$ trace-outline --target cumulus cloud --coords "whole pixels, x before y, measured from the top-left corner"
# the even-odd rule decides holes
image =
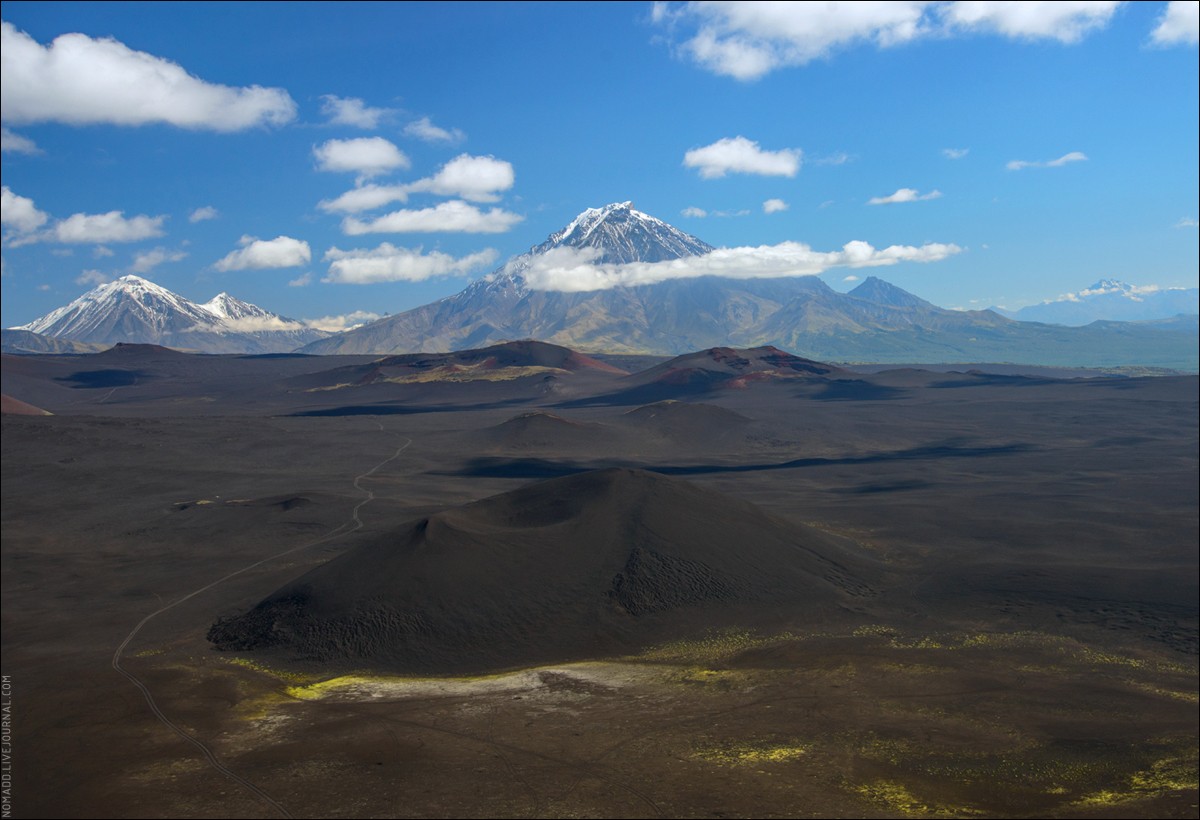
[[[144,214],[125,219],[123,211],[114,210],[103,214],[91,214],[77,213],[56,223],[45,238],[62,243],[103,243],[134,242],[162,236],[164,232],[162,226],[166,219],[165,215],[151,217]]]
[[[1085,161],[1089,158],[1082,152],[1074,151],[1066,154],[1056,159],[1047,161],[1037,161],[1015,160],[1009,161],[1006,165],[1007,170],[1020,170],[1028,168],[1061,167],[1072,162]]]
[[[102,245],[97,245],[92,252],[93,258],[97,259],[111,257],[115,255],[114,251]]]
[[[3,126],[0,130],[0,152],[7,153],[17,153],[33,155],[43,153],[32,140],[16,133]]]
[[[0,115],[8,123],[60,122],[72,125],[105,124],[136,126],[160,122],[190,129],[232,132],[265,125],[281,125],[295,118],[296,104],[285,90],[254,85],[238,88],[205,82],[169,60],[132,49],[112,38],[95,39],[79,33],[64,34],[45,47],[8,22],[0,23]]]
[[[79,274],[74,280],[75,284],[83,286],[89,285],[93,287],[108,283],[112,278],[103,272],[95,269],[86,269]]]
[[[194,223],[215,219],[219,216],[219,212],[215,207],[209,206],[203,206],[193,210],[189,216],[189,222]]]
[[[788,203],[781,199],[773,198],[763,202],[762,207],[764,214],[770,214],[785,211],[789,208]]]
[[[1182,217],[1175,225],[1176,228],[1193,228],[1200,227],[1200,220],[1194,217]]]
[[[446,232],[479,233],[504,233],[523,220],[523,216],[497,208],[492,208],[485,212],[460,200],[451,200],[430,208],[398,210],[369,221],[364,221],[351,217],[343,219],[342,230],[348,235],[360,235],[370,233],[423,233]]]
[[[391,142],[381,137],[367,137],[344,140],[329,140],[313,148],[318,170],[337,172],[354,172],[364,179],[397,169],[406,169],[410,167],[410,159]]]
[[[343,251],[335,247],[326,252],[324,259],[330,262],[329,273],[322,281],[330,283],[353,284],[371,284],[383,282],[417,282],[445,276],[462,276],[491,265],[497,259],[497,252],[491,248],[463,257],[456,257],[437,251],[425,255],[420,248],[412,249],[394,246],[385,242],[376,248]]]
[[[678,53],[714,73],[747,82],[780,68],[803,65],[854,45],[869,44],[883,49],[928,37],[980,32],[1021,39],[1053,39],[1070,44],[1108,23],[1119,3],[1115,2],[857,2],[746,3],[728,0],[721,2],[657,3],[651,19],[667,29]]]
[[[844,277],[842,281],[847,282],[852,282],[859,281],[859,277],[855,275],[851,274]]]
[[[495,202],[500,198],[498,192],[510,189],[515,181],[514,169],[510,163],[490,156],[474,156],[464,153],[446,163],[434,176],[407,185],[408,192],[426,192],[444,196],[455,196],[474,202]]]
[[[922,17],[926,3],[916,2],[869,3],[849,2],[813,3],[763,3],[712,2],[686,4],[677,10],[659,5],[655,18],[673,28],[696,25],[696,33],[682,44],[681,52],[712,72],[745,81],[752,80],[782,66],[801,65],[828,54],[835,49],[859,41],[872,41],[882,46],[908,41],[924,32]]]
[[[0,224],[19,233],[28,233],[36,230],[46,223],[49,217],[46,213],[37,209],[32,199],[15,194],[8,186],[1,186],[0,191]]]
[[[704,209],[693,206],[685,207],[681,212],[682,216],[690,218],[704,218],[708,216],[708,212]]]
[[[965,157],[969,152],[969,148],[943,148],[941,153],[948,159],[955,160]]]
[[[615,265],[597,265],[594,260],[601,254],[598,248],[558,247],[535,259],[523,273],[527,286],[536,290],[579,292],[602,290],[620,286],[646,285],[676,279],[712,276],[746,279],[817,275],[833,267],[859,268],[891,265],[901,262],[934,262],[962,251],[958,245],[933,243],[920,246],[891,246],[879,250],[864,241],[849,242],[839,251],[819,252],[804,243],[787,242],[772,246],[721,248],[704,255],[657,262],[638,262]]]
[[[1166,7],[1151,35],[1151,40],[1154,44],[1162,46],[1181,45],[1196,45],[1200,40],[1200,4],[1194,0],[1172,0]]]
[[[494,202],[500,199],[499,192],[509,190],[516,180],[512,163],[489,156],[475,156],[463,154],[448,162],[432,176],[409,183],[392,185],[361,184],[332,200],[322,200],[317,207],[326,212],[359,213],[395,202],[407,202],[410,193],[430,193],[441,196],[453,196],[475,202]]]
[[[396,112],[392,109],[367,106],[361,98],[343,98],[333,95],[322,95],[321,113],[328,117],[330,123],[350,126],[370,130],[377,128],[380,122]]]
[[[289,287],[305,287],[312,283],[313,279],[313,276],[311,272],[307,272],[287,283]]]
[[[1089,33],[1107,25],[1120,5],[1116,0],[1106,0],[1099,2],[1011,2],[1007,0],[976,0],[972,2],[951,2],[939,10],[946,28],[950,30],[980,31],[998,34],[1015,39],[1053,39],[1065,43],[1076,43]]]
[[[323,200],[318,203],[318,208],[326,212],[356,213],[377,208],[395,202],[407,202],[408,190],[406,185],[387,185],[365,184],[350,190],[331,200]]]
[[[161,264],[168,262],[175,262],[180,261],[187,257],[187,253],[183,251],[174,251],[160,247],[141,252],[135,254],[133,263],[130,269],[133,274],[144,274],[148,273]]]
[[[758,143],[741,136],[731,138],[723,138],[707,146],[686,151],[683,164],[687,167],[696,168],[704,179],[719,178],[731,173],[794,177],[800,168],[802,153],[799,149],[785,149],[770,151],[761,149]]]
[[[404,135],[432,143],[458,143],[465,139],[465,134],[459,128],[445,129],[434,124],[427,115],[407,125],[404,130]]]
[[[347,314],[326,316],[314,319],[306,319],[305,323],[308,327],[333,333],[353,329],[382,318],[381,314],[365,311],[355,311]]]
[[[881,197],[874,197],[868,200],[868,204],[873,205],[904,203],[930,200],[940,198],[943,194],[938,190],[933,190],[926,194],[920,194],[916,189],[908,188],[902,188],[889,195]]]
[[[308,264],[311,260],[311,252],[309,244],[305,241],[283,236],[270,240],[262,240],[249,236],[243,236],[239,241],[240,249],[231,252],[212,266],[219,271],[228,271],[252,269],[275,269],[293,267]]]

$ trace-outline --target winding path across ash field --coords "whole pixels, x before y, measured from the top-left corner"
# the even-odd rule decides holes
[[[283,806],[255,784],[237,774],[224,765],[209,746],[185,730],[164,714],[147,685],[135,675],[121,665],[123,653],[143,628],[156,617],[229,580],[264,564],[349,534],[363,527],[359,514],[361,509],[376,497],[373,491],[362,487],[361,482],[401,455],[414,442],[406,438],[393,454],[352,480],[355,489],[367,495],[352,508],[349,520],[320,538],[280,552],[247,565],[199,588],[152,612],[138,623],[115,650],[111,664],[113,669],[125,677],[141,692],[154,716],[176,735],[196,748],[210,765],[222,775],[241,786],[286,818],[293,817]],[[383,426],[375,422],[382,432]]]

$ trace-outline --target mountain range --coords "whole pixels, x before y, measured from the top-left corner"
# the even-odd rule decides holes
[[[1076,326],[1081,326],[1096,321],[1162,321],[1176,316],[1200,314],[1200,289],[1169,288],[1165,289],[1140,287],[1112,279],[1104,279],[1079,292],[1012,311],[996,308],[997,312],[1017,320]]]
[[[752,348],[773,346],[821,361],[897,363],[1000,362],[1084,367],[1155,366],[1189,370],[1200,368],[1198,320],[1196,312],[1156,322],[1095,322],[1079,327],[1014,319],[995,310],[965,311],[944,309],[872,275],[848,293],[837,292],[814,275],[751,279],[704,276],[576,293],[534,288],[526,274],[549,254],[566,254],[600,265],[661,262],[708,254],[714,247],[623,202],[585,210],[568,225],[455,295],[336,334],[322,332],[223,294],[204,304],[193,303],[145,279],[126,275],[17,330],[77,343],[142,342],[213,353],[398,354],[474,349],[514,339],[538,339],[585,352],[672,355],[716,347]],[[1106,280],[1080,294],[1080,301],[1114,298],[1147,302],[1150,294]],[[56,343],[5,332],[5,350],[55,350]]]
[[[271,353],[290,352],[303,345],[324,338],[328,334],[223,293],[202,304],[193,302],[141,277],[129,275],[100,285],[68,304],[28,324],[12,329],[77,343],[110,345],[122,342],[152,344],[211,353]],[[24,337],[26,346],[33,343]]]

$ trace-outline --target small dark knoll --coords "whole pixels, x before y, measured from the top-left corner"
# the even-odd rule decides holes
[[[276,650],[296,660],[400,672],[475,672],[626,653],[661,641],[698,635],[711,628],[827,622],[875,593],[878,569],[824,533],[774,519],[751,504],[683,481],[643,471],[610,468],[542,482],[415,521],[344,554],[280,589],[246,614],[215,623],[208,637],[221,650]]]

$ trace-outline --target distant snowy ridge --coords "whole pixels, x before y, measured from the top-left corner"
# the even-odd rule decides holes
[[[207,303],[197,304],[141,277],[128,275],[96,287],[68,304],[16,329],[79,342],[110,344],[121,342],[150,343],[218,353],[238,353],[287,352],[328,335],[289,318],[283,317],[222,292]]]
[[[1017,320],[1076,326],[1085,325],[1095,321],[1151,321],[1200,313],[1200,289],[1171,288],[1132,285],[1115,279],[1103,279],[1085,289],[1015,311],[1001,311],[1006,315]]]

